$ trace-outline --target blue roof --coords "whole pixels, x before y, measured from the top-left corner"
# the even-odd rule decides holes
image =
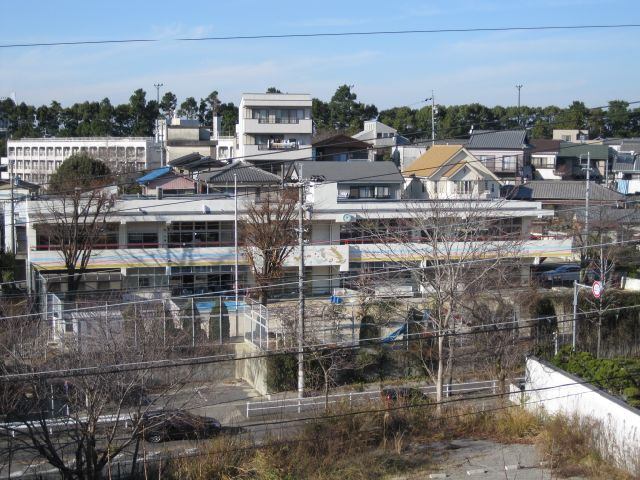
[[[158,178],[170,172],[172,167],[166,166],[167,167],[162,167],[154,170],[137,179],[137,183],[142,184],[149,182]]]

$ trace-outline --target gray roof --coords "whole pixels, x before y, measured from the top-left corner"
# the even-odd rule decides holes
[[[168,165],[175,167],[183,168],[189,170],[195,170],[201,168],[207,168],[209,167],[214,168],[223,166],[225,162],[216,159],[209,156],[204,156],[196,152],[193,152],[177,158],[169,162]]]
[[[248,184],[269,185],[281,183],[281,178],[278,176],[247,163],[241,161],[237,161],[222,168],[199,174],[199,179],[203,180],[210,184],[225,184],[232,185],[234,182],[234,173],[236,177],[238,184]]]
[[[467,146],[468,149],[503,149],[516,150],[530,147],[528,144],[527,130],[490,131],[483,130],[472,133]]]
[[[633,208],[615,208],[604,206],[599,208],[595,207],[589,207],[589,221],[596,224],[640,224],[640,210]],[[584,222],[586,213],[584,209],[580,209],[575,212],[575,219],[580,222]]]
[[[619,153],[616,157],[614,163],[612,167],[612,172],[630,172],[628,173],[640,172],[640,155],[622,154]]]
[[[403,178],[396,165],[390,161],[371,162],[367,161],[335,162],[337,161],[302,161],[296,163],[296,170],[305,179],[309,179],[313,177],[322,178],[326,181],[332,182],[357,183],[365,184],[378,183],[403,183]]]
[[[540,181],[532,181],[526,184],[517,186],[509,195],[509,198],[521,200],[573,200],[584,201],[586,194],[586,182],[582,181],[558,180],[542,180]],[[590,182],[590,200],[597,201],[623,201],[625,197],[619,193],[594,182]]]

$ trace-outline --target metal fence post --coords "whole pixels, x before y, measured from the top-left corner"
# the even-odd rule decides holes
[[[222,318],[223,302],[222,297],[219,297],[219,342],[222,346],[223,341],[222,326]]]
[[[192,327],[192,347],[195,347],[195,316],[194,299],[195,298],[191,297],[191,307]]]
[[[165,301],[163,298],[162,303],[162,310],[163,330],[163,347],[166,348],[166,308]]]

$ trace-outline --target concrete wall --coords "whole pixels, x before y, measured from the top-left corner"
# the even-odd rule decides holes
[[[268,394],[267,383],[267,359],[264,355],[259,358],[246,358],[242,360],[236,360],[235,365],[235,377],[242,379],[251,385],[255,390],[264,395]],[[258,356],[264,353],[251,344],[246,343],[241,343],[235,344],[236,357],[240,358],[245,357]]]
[[[236,380],[235,362],[232,360],[219,362],[180,366],[169,368],[161,368],[150,371],[150,378],[152,382],[157,382],[163,385],[170,385],[179,382],[211,382],[216,383],[228,380]]]
[[[582,418],[590,418],[600,422],[605,431],[605,438],[602,443],[603,454],[613,456],[618,462],[620,466],[634,472],[640,467],[640,410],[631,407],[619,399],[600,390],[581,379],[538,359],[528,358],[526,365],[526,379],[524,395],[526,408],[534,410],[542,407],[549,414],[561,414],[571,417],[575,415]]]

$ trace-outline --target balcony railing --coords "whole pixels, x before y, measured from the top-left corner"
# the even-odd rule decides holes
[[[270,141],[265,144],[258,144],[258,150],[294,150],[299,148],[298,142],[291,142],[287,141],[281,142]]]
[[[300,119],[296,118],[259,118],[258,121],[259,124],[298,124]]]

